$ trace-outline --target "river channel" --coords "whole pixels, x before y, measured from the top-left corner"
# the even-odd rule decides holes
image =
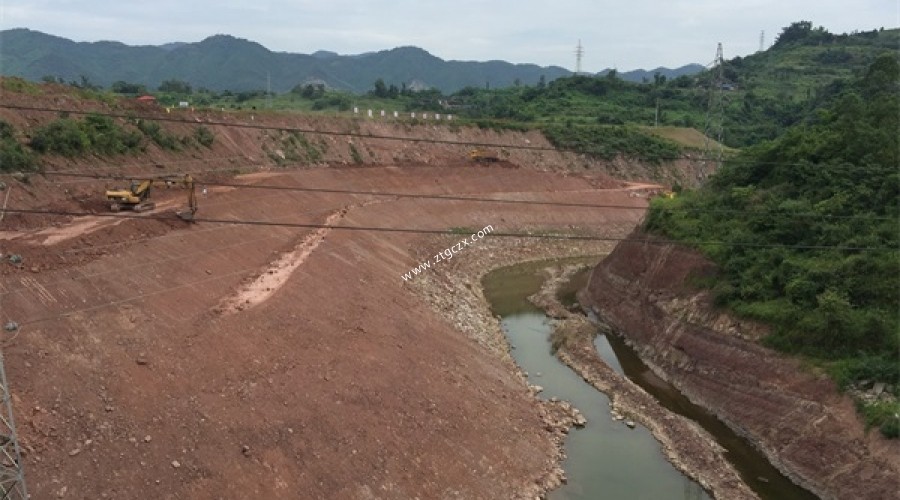
[[[708,494],[696,483],[675,469],[666,459],[659,445],[648,430],[639,425],[633,429],[611,418],[608,398],[583,380],[553,355],[550,346],[551,320],[539,309],[527,300],[528,296],[538,291],[545,278],[539,271],[553,262],[538,262],[503,268],[488,274],[483,281],[485,292],[495,315],[500,315],[502,327],[513,349],[512,354],[519,366],[528,373],[529,383],[543,387],[542,398],[556,397],[571,402],[589,421],[585,428],[572,431],[566,441],[567,459],[563,465],[569,482],[549,495],[552,500],[642,498],[694,499],[709,498]],[[673,387],[653,374],[621,339],[599,335],[594,342],[602,359],[618,373],[628,377],[657,399],[669,410],[692,419],[706,429],[727,451],[727,456],[747,484],[763,499],[816,499],[815,495],[796,485],[778,471],[751,445],[704,409],[694,405]],[[560,289],[559,298],[565,303],[574,303],[574,292],[585,285],[588,274],[585,270]]]
[[[632,428],[611,418],[608,397],[595,389],[555,358],[550,351],[549,337],[552,327],[548,318],[525,298],[539,289],[544,279],[536,273],[540,266],[524,264],[489,274],[484,280],[485,292],[495,314],[500,315],[502,326],[510,342],[515,348],[512,353],[519,366],[528,373],[529,383],[543,387],[542,398],[556,397],[571,402],[589,420],[585,428],[572,430],[566,441],[567,458],[563,465],[568,479],[568,483],[550,493],[551,500],[600,499],[708,499],[706,492],[696,483],[675,469],[666,459],[658,443],[643,426]]]

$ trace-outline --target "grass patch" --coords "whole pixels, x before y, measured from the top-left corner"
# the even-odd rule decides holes
[[[712,149],[721,149],[727,153],[734,152],[734,149],[721,144],[713,139],[706,136],[701,132],[696,129],[689,127],[665,126],[659,127],[638,127],[641,131],[673,142],[683,147],[698,150],[704,150],[707,146]]]
[[[558,148],[573,151],[608,160],[620,155],[639,159],[655,164],[668,159],[673,159],[679,156],[682,150],[680,146],[668,140],[643,132],[639,128],[631,126],[587,125],[576,125],[571,122],[561,125],[547,125],[542,128],[544,134],[552,144]]]

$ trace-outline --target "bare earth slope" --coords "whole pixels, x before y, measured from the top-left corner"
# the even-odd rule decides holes
[[[214,187],[200,200],[199,224],[187,225],[171,215],[184,193],[160,191],[155,219],[102,216],[52,218],[8,216],[0,241],[0,251],[23,255],[22,267],[4,264],[0,293],[0,314],[22,326],[4,347],[31,494],[36,498],[501,498],[534,497],[555,466],[556,446],[533,396],[508,360],[483,347],[440,316],[405,285],[401,275],[455,241],[412,234],[207,223],[202,218],[434,229],[494,227],[496,231],[570,229],[621,235],[638,220],[640,211],[585,209]],[[570,202],[645,205],[645,200],[607,180],[503,167],[441,167],[409,165],[398,167],[326,168],[236,178],[237,183],[487,195]],[[36,177],[30,185],[16,185],[14,193],[53,193],[54,186]],[[89,205],[91,200],[66,198],[58,203]]]

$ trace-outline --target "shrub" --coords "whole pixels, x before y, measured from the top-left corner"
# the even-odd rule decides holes
[[[69,118],[61,118],[36,130],[30,142],[31,148],[38,152],[57,154],[67,157],[79,156],[87,152],[90,147],[90,140],[77,121]]]
[[[92,153],[103,155],[110,155],[121,154],[138,149],[142,146],[141,134],[127,130],[118,125],[114,120],[108,117],[96,115],[89,115],[82,121],[77,121],[68,117],[63,117],[37,130],[30,141],[31,148],[40,153],[48,153],[71,157]]]
[[[96,115],[88,115],[80,125],[90,141],[89,149],[93,152],[105,155],[122,154],[139,147],[141,142],[140,133],[125,130],[108,117]]]
[[[349,145],[351,157],[355,163],[360,164],[364,163],[364,161],[361,155],[353,143]]]
[[[137,123],[138,129],[162,148],[170,150],[180,150],[180,143],[176,136],[163,130],[159,123],[151,121],[139,119]]]
[[[211,147],[215,140],[215,136],[213,132],[205,126],[201,125],[195,129],[194,136],[197,142],[206,147]]]
[[[36,169],[36,163],[33,155],[22,146],[15,137],[15,130],[13,126],[7,122],[0,120],[0,171],[12,172],[17,171],[28,171]]]

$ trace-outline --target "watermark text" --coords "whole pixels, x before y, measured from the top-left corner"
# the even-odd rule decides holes
[[[402,275],[403,281],[408,281],[430,269],[432,265],[436,265],[440,262],[452,259],[458,253],[468,246],[473,245],[486,236],[494,231],[493,225],[489,225],[484,228],[474,233],[469,237],[462,240],[458,243],[439,252],[429,259],[423,262],[416,267],[407,272]]]

